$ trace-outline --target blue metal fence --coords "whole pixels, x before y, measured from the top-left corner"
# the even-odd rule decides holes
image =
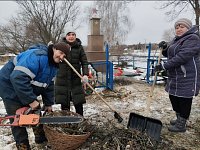
[[[97,68],[96,71],[97,83],[98,83],[96,87],[98,88],[99,87],[105,87],[105,88],[113,90],[113,64],[110,60],[109,62],[109,45],[107,44],[105,44],[106,58],[106,60],[104,61],[99,61],[89,62],[94,69]],[[102,71],[97,71],[97,70],[101,70]]]
[[[153,80],[150,79],[151,75],[152,77],[154,73],[153,74],[153,70],[156,63],[157,65],[158,60],[158,56],[156,56],[152,57],[151,54],[151,44],[150,42],[148,46],[147,44],[148,51],[147,64],[146,80],[147,83],[153,83]]]

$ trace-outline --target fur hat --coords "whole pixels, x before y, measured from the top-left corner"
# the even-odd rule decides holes
[[[53,45],[53,47],[57,50],[59,50],[63,52],[67,55],[69,54],[71,48],[70,45],[64,42],[60,42]]]
[[[174,27],[176,28],[176,26],[181,24],[182,25],[186,27],[188,29],[190,29],[192,27],[192,23],[189,19],[185,18],[180,18],[182,19],[177,20],[175,23]]]

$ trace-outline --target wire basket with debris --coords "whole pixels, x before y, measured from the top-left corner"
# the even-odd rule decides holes
[[[91,134],[93,130],[92,125],[85,119],[84,121],[79,123],[74,124],[68,123],[70,124],[59,124],[55,125],[55,124],[44,125],[44,131],[49,143],[52,150],[73,150],[81,146],[88,138]],[[79,116],[79,114],[73,112],[67,111],[55,111],[48,115],[53,116]]]

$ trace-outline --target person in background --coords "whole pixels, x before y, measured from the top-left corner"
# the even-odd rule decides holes
[[[55,102],[54,99],[54,80],[53,80],[56,75],[58,68],[58,64],[69,52],[70,46],[63,42],[56,43],[58,44],[48,46],[41,44],[37,44],[32,46],[12,59],[7,62],[0,71],[0,96],[3,100],[6,111],[8,115],[15,115],[16,110],[22,107],[31,107],[32,111],[38,109],[40,105],[37,99],[38,95],[42,97],[45,110],[49,112],[52,111],[52,106]],[[16,144],[18,150],[31,150],[28,138],[28,134],[25,127],[16,126],[12,126],[11,128]],[[35,143],[39,144],[47,141],[41,124],[37,127],[33,127],[33,131],[35,134]],[[11,123],[13,122],[13,119],[10,119]]]
[[[159,43],[159,47],[163,49],[163,55],[168,58],[166,63],[162,64],[158,64],[155,68],[155,71],[167,70],[168,77],[167,82],[165,89],[169,94],[169,98],[171,102],[172,107],[176,114],[176,120],[171,120],[168,130],[172,132],[186,132],[186,122],[190,115],[193,97],[197,96],[199,92],[200,84],[200,63],[199,59],[200,49],[200,39],[198,30],[197,26],[192,26],[192,22],[186,18],[181,18],[175,22],[174,29],[175,27],[175,34],[176,34],[174,38],[171,42],[167,43],[163,41]]]
[[[86,55],[82,45],[80,39],[76,38],[76,33],[73,31],[69,31],[63,39],[63,41],[71,46],[70,53],[67,58],[68,60],[75,69],[81,74],[81,68],[82,70],[83,80],[81,83],[81,80],[79,76],[70,68],[66,62],[61,62],[59,65],[59,69],[58,73],[56,77],[55,88],[55,100],[57,104],[61,104],[61,109],[64,110],[69,110],[70,112],[70,101],[72,101],[77,113],[83,116],[83,104],[87,102],[86,101],[83,87],[82,83],[83,81],[85,85],[85,83],[88,82],[88,77],[89,73],[88,68],[88,63]]]

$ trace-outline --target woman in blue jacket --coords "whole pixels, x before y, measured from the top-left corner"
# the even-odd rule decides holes
[[[33,110],[39,108],[39,103],[37,99],[38,96],[41,96],[44,104],[47,111],[51,111],[52,109],[51,107],[54,103],[54,78],[57,72],[58,67],[58,63],[64,59],[64,58],[69,52],[70,46],[63,42],[61,42],[54,45],[47,46],[42,44],[32,45],[27,51],[23,52],[18,55],[13,59],[9,60],[0,71],[0,96],[3,100],[7,114],[10,115],[14,115],[16,112],[16,110],[22,107],[27,106],[31,107]],[[30,148],[27,131],[25,127],[15,126],[11,127],[14,138],[18,150],[26,149],[29,150]],[[40,143],[45,142],[46,138],[41,126],[39,126],[39,129],[34,128],[37,132],[39,130],[40,135],[35,136],[35,142]]]
[[[200,49],[200,41],[199,32],[196,26],[192,26],[192,22],[185,18],[181,18],[174,23],[176,37],[168,44],[163,41],[159,43],[159,47],[163,48],[163,55],[168,58],[166,63],[157,65],[155,68],[155,71],[159,71],[164,69],[167,70],[168,76],[167,84],[165,89],[169,94],[169,96],[173,109],[176,113],[177,119],[169,121],[171,125],[168,129],[172,132],[186,132],[186,120],[190,117],[191,108],[193,97],[198,95],[200,86],[200,63],[199,59]]]

